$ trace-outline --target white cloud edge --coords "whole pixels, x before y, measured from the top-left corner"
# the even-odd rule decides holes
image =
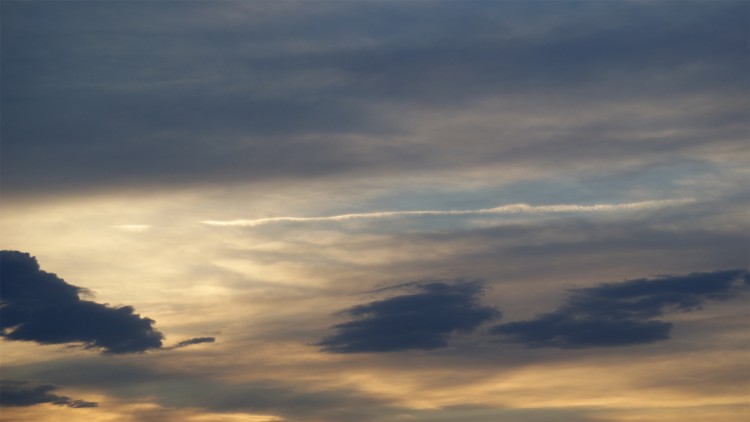
[[[304,222],[343,221],[357,219],[370,219],[387,218],[403,216],[420,216],[435,215],[439,216],[462,215],[503,214],[543,214],[566,213],[599,213],[646,210],[690,203],[696,201],[692,198],[676,199],[654,200],[624,203],[583,205],[577,204],[531,205],[524,203],[509,204],[490,208],[467,210],[427,210],[405,211],[386,211],[363,213],[356,213],[316,217],[297,217],[287,216],[252,219],[243,219],[223,221],[219,220],[206,220],[201,223],[212,226],[231,226],[252,227],[266,224],[282,222]]]

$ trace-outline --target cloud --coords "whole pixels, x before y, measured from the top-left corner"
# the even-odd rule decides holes
[[[528,422],[545,422],[553,420],[557,422],[604,422],[600,419],[594,419],[588,414],[593,413],[592,409],[581,407],[575,409],[555,408],[539,408],[513,409],[476,405],[455,405],[434,409],[423,409],[406,411],[396,419],[389,419],[389,421],[434,422],[460,421],[465,422],[507,421]]]
[[[270,5],[245,6],[235,2],[199,3],[179,8],[169,4],[137,5],[85,4],[38,5],[21,2],[4,6],[4,114],[3,192],[15,195],[129,186],[154,188],[180,184],[319,177],[355,173],[428,172],[457,167],[525,161],[574,161],[597,158],[620,163],[624,157],[687,147],[683,136],[643,135],[643,131],[660,133],[686,128],[704,147],[727,141],[727,129],[744,142],[746,130],[745,95],[747,84],[747,5],[742,2],[700,2],[681,4],[642,2],[585,2],[573,9],[548,4],[541,8],[514,2],[478,5],[449,2],[409,3],[354,2],[336,7],[322,6],[313,11],[305,4],[290,4],[281,11]],[[434,140],[412,116],[442,107],[451,116],[467,110],[471,116],[483,116],[482,100],[504,98],[512,105],[484,120],[469,120],[475,132]],[[540,99],[533,110],[494,131],[485,127],[518,109],[518,98]],[[634,98],[641,112],[618,112],[614,105]],[[608,115],[593,123],[585,117],[599,106]],[[677,110],[675,120],[660,119],[664,110]],[[406,133],[424,139],[404,143]],[[708,108],[686,110],[694,104],[711,104]],[[440,131],[440,118],[430,120]]]
[[[184,369],[187,364],[173,365],[174,362],[160,364],[141,359],[125,361],[114,359],[95,359],[78,357],[74,359],[59,360],[9,367],[3,372],[18,379],[42,379],[51,384],[64,384],[69,387],[95,391],[128,403],[149,402],[168,408],[198,409],[213,412],[231,412],[275,415],[287,420],[302,421],[366,421],[403,413],[404,409],[395,406],[391,400],[370,395],[351,387],[339,388],[312,383],[281,380],[276,377],[255,379],[247,381],[228,382],[217,379],[209,374],[192,374]],[[236,375],[236,365],[232,370]]]
[[[613,319],[579,318],[561,311],[540,316],[533,320],[507,323],[494,327],[491,332],[507,336],[513,341],[525,344],[530,347],[555,347],[564,349],[573,348],[620,346],[648,343],[668,339],[672,324],[658,321],[644,321],[628,319]]]
[[[591,213],[646,210],[689,203],[695,201],[689,198],[681,199],[656,200],[614,204],[595,204],[591,205],[573,204],[540,205],[518,204],[512,204],[489,208],[466,210],[436,210],[394,211],[357,213],[320,217],[274,217],[246,220],[217,221],[213,220],[203,221],[204,224],[215,226],[247,226],[251,227],[265,224],[281,222],[292,222],[303,223],[310,222],[343,221],[357,219],[369,219],[388,218],[404,216],[447,216],[493,214],[519,214],[524,213],[533,214],[538,213],[542,214],[555,213]]]
[[[172,346],[168,347],[167,349],[181,348],[196,344],[207,343],[211,343],[215,342],[215,337],[196,337],[198,338],[193,338],[181,341]]]
[[[676,276],[670,275],[652,279],[638,279],[615,283],[606,283],[590,288],[573,289],[566,303],[554,312],[541,315],[532,320],[505,323],[493,327],[492,332],[506,336],[511,341],[521,343],[531,347],[581,348],[619,346],[650,343],[668,339],[672,323],[652,319],[670,312],[697,310],[707,300],[725,300],[733,297],[748,273],[744,270],[727,270],[705,273],[694,273]]]
[[[342,313],[355,319],[332,326],[336,333],[317,343],[324,351],[336,353],[387,352],[414,349],[434,349],[448,346],[448,337],[455,332],[471,332],[484,322],[500,317],[500,312],[492,307],[480,306],[479,300],[483,292],[483,283],[459,281],[451,284],[442,282],[419,283],[415,285],[420,292],[398,296],[353,307]]]
[[[24,252],[6,250],[0,252],[1,267],[0,290],[0,326],[5,339],[33,341],[43,344],[82,343],[88,348],[102,349],[106,353],[114,354],[140,352],[161,347],[163,335],[153,327],[154,320],[138,316],[131,306],[114,307],[80,299],[78,294],[86,290],[69,284],[54,274],[41,270],[35,258]]]
[[[98,407],[98,403],[86,401],[70,399],[70,397],[58,395],[51,393],[58,388],[53,385],[41,385],[34,387],[27,387],[24,381],[0,381],[0,405],[8,407],[23,407],[46,403],[74,408],[85,408]]]

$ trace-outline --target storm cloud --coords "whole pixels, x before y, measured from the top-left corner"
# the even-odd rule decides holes
[[[734,296],[747,275],[747,270],[726,270],[712,272],[660,277],[655,279],[638,279],[615,283],[607,283],[591,288],[573,289],[566,303],[554,312],[541,315],[532,320],[511,322],[495,326],[491,332],[505,336],[511,341],[521,343],[531,347],[579,348],[621,346],[649,343],[668,339],[673,323],[653,319],[671,312],[698,310],[706,300],[725,300]]]
[[[388,352],[412,349],[434,349],[448,346],[448,337],[455,332],[471,332],[484,322],[500,317],[500,312],[492,307],[480,306],[479,301],[483,292],[483,284],[479,282],[459,282],[453,283],[432,282],[415,285],[419,291],[413,294],[397,296],[353,307],[342,313],[355,319],[334,326],[335,334],[325,338],[318,344],[325,351],[337,353]]]
[[[115,354],[141,352],[161,347],[163,335],[153,328],[154,321],[134,313],[134,308],[130,306],[114,307],[80,299],[78,294],[86,290],[68,283],[54,274],[42,270],[34,257],[27,253],[7,250],[0,252],[0,325],[3,337],[10,340],[25,340],[45,344],[82,343],[87,348],[100,349],[107,353]]]
[[[9,381],[0,381],[0,405],[10,407],[24,407],[47,403],[74,408],[85,408],[98,407],[97,403],[88,401],[71,399],[70,397],[58,395],[53,393],[58,387],[51,385],[41,385],[32,387],[26,386],[27,383],[22,381]]]

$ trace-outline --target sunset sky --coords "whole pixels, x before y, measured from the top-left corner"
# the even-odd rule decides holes
[[[744,422],[750,418],[750,268],[749,1],[354,1],[85,1],[2,1],[2,213],[0,217],[0,418],[4,421],[201,422]]]

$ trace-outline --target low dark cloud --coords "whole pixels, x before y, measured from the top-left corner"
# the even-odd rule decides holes
[[[558,311],[548,314],[542,315],[533,320],[508,323],[496,326],[492,331],[507,336],[513,341],[525,344],[530,347],[555,347],[564,349],[621,346],[648,343],[668,339],[672,324],[659,321],[644,321],[631,319],[597,318],[581,317],[562,311]]]
[[[4,338],[11,340],[34,341],[43,344],[82,343],[88,348],[101,349],[106,353],[114,354],[140,352],[161,347],[163,335],[153,328],[154,321],[134,313],[134,308],[130,306],[114,307],[80,299],[78,295],[85,290],[69,284],[54,274],[41,270],[35,258],[26,253],[15,251],[0,251],[0,326]]]
[[[66,396],[62,396],[52,393],[58,388],[53,385],[41,385],[33,387],[27,386],[27,382],[17,381],[0,381],[0,405],[8,407],[24,407],[47,403],[74,408],[89,408],[98,406],[97,402],[92,402],[81,400],[75,400]]]
[[[639,279],[616,283],[607,283],[591,288],[573,289],[566,303],[554,312],[541,315],[531,320],[506,323],[495,326],[491,332],[506,336],[509,340],[533,347],[580,348],[618,346],[649,343],[668,339],[673,324],[653,319],[670,312],[697,310],[707,300],[725,300],[734,296],[747,275],[746,270],[726,270],[706,273],[694,273],[676,276],[664,276],[654,279]]]
[[[448,337],[455,332],[471,332],[482,323],[500,317],[500,312],[492,307],[480,306],[479,301],[483,292],[483,284],[479,282],[459,282],[453,283],[431,282],[415,284],[419,292],[412,294],[398,296],[353,307],[343,313],[355,319],[333,326],[336,333],[324,339],[318,344],[324,351],[338,353],[377,352],[386,352],[413,349],[434,349],[448,346]]]
[[[76,357],[75,359],[55,360],[5,368],[4,374],[15,379],[43,379],[45,383],[90,391],[95,391],[128,403],[155,403],[168,409],[200,409],[212,412],[223,412],[273,415],[291,421],[321,421],[342,422],[379,420],[403,413],[407,410],[396,406],[388,399],[373,397],[355,388],[327,388],[295,381],[285,382],[272,378],[260,379],[244,382],[225,382],[212,378],[209,374],[199,375],[187,373],[181,365],[161,365],[142,359],[125,361],[117,359],[92,359],[88,357]],[[139,417],[135,420],[160,420]]]
[[[204,343],[211,343],[215,342],[215,337],[196,337],[198,338],[193,338],[181,341],[170,347],[170,349],[186,347],[192,345]]]

